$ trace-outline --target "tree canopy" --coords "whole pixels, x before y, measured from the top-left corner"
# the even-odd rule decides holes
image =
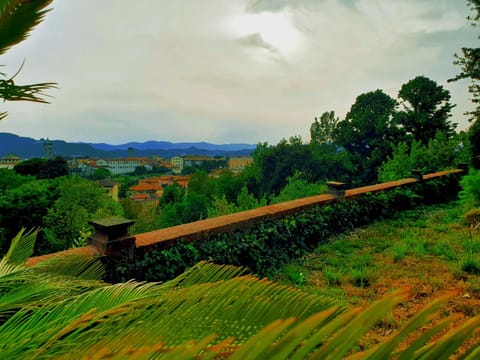
[[[407,136],[423,143],[427,144],[430,139],[434,138],[437,132],[442,132],[449,136],[453,135],[456,124],[451,123],[449,119],[451,115],[451,110],[455,105],[450,104],[450,95],[449,91],[445,89],[434,81],[424,76],[418,76],[402,85],[398,95],[403,109],[396,114],[396,125],[400,126]]]

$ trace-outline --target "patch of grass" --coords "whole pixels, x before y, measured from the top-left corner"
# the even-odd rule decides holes
[[[480,277],[476,276],[474,276],[466,281],[465,286],[466,284],[466,289],[470,296],[472,296],[480,299]]]
[[[436,241],[429,249],[429,253],[433,255],[449,261],[454,261],[458,259],[458,256],[456,252],[453,248],[451,244],[445,241]]]
[[[342,284],[342,274],[329,267],[328,267],[324,269],[324,273],[325,279],[328,285],[331,286],[338,286]]]
[[[299,286],[304,286],[307,282],[308,279],[307,274],[299,265],[290,263],[284,266],[284,270],[283,268],[284,273],[288,279],[296,285]]]
[[[365,267],[361,267],[363,268],[352,268],[349,274],[349,276],[351,284],[357,287],[361,288],[365,288],[371,286],[372,276],[371,270]]]
[[[463,259],[461,263],[461,270],[469,274],[476,275],[480,275],[480,257],[478,256],[472,255],[468,255],[463,258]]]
[[[407,245],[403,242],[399,242],[394,245],[393,246],[391,250],[392,252],[392,257],[394,261],[394,262],[398,262],[402,261],[405,257],[408,251],[408,249]]]

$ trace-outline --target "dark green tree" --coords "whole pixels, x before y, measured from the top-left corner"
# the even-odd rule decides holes
[[[397,133],[392,121],[396,105],[396,101],[379,89],[374,91],[359,95],[346,116],[345,120],[339,122],[338,126],[335,133],[335,143],[343,147],[350,155],[351,162],[356,167],[355,171],[357,175],[356,179],[352,179],[352,183],[360,184],[373,182],[377,180],[376,168],[384,161],[391,151],[391,144],[396,137]]]
[[[340,120],[337,116],[336,118],[334,110],[329,112],[324,112],[319,118],[315,118],[311,126],[310,131],[311,139],[310,144],[325,144],[332,143],[337,126]]]
[[[97,182],[85,179],[76,176],[74,177],[66,177],[57,179],[58,196],[53,205],[49,207],[44,220],[45,228],[44,230],[46,239],[49,243],[51,252],[67,249],[71,246],[82,230],[88,228],[88,221],[104,217],[115,215],[121,215],[122,211],[120,205],[107,195],[102,187],[99,186]]]
[[[91,177],[94,180],[102,180],[111,177],[112,174],[111,173],[107,168],[96,168]]]
[[[451,110],[455,105],[450,104],[450,95],[449,91],[445,89],[434,81],[424,76],[418,76],[402,85],[398,95],[403,109],[396,114],[395,123],[405,132],[406,136],[412,140],[420,141],[425,144],[435,137],[436,132],[440,131],[448,137],[454,134],[456,125],[449,120],[451,114]]]
[[[189,182],[188,189],[188,193],[194,193],[204,195],[208,199],[212,199],[215,193],[215,189],[214,184],[212,180],[205,171],[201,170],[197,170],[191,177]]]
[[[164,208],[167,205],[173,205],[173,204],[182,202],[185,195],[185,189],[176,182],[172,183],[174,184],[165,187],[162,197],[160,198],[159,205],[160,208]]]
[[[59,177],[68,175],[69,171],[67,161],[62,157],[58,156],[53,159],[48,159],[41,167],[39,172],[37,176],[38,179],[53,179]]]
[[[42,166],[46,163],[46,159],[40,158],[31,158],[33,159],[29,159],[25,160],[14,166],[13,170],[18,174],[26,176],[33,176],[37,177],[41,170]]]
[[[460,66],[462,72],[448,81],[456,81],[462,79],[470,79],[469,91],[472,96],[472,101],[476,107],[473,111],[467,113],[470,117],[470,121],[473,122],[469,130],[469,135],[471,143],[472,160],[472,164],[475,168],[480,169],[480,48],[470,48],[464,47],[462,50],[462,55],[455,54],[454,64]],[[480,20],[480,0],[466,0],[474,15],[467,18],[471,23],[475,28]]]
[[[0,196],[4,195],[8,191],[28,182],[34,181],[36,179],[32,176],[27,176],[21,175],[17,173],[11,169],[0,169]]]
[[[49,208],[51,208],[58,197],[58,193],[56,185],[52,182],[47,180],[35,180],[23,184],[15,188],[6,191],[4,195],[0,197],[0,225],[2,237],[2,250],[4,251],[10,239],[24,227],[30,229],[41,227],[44,225],[44,218],[47,214]],[[43,253],[49,252],[49,248],[44,239],[43,233],[40,233],[36,245],[36,253]]]
[[[301,173],[304,179],[308,181],[315,181],[318,169],[314,160],[312,150],[310,146],[302,143],[300,137],[291,137],[288,141],[284,139],[279,142],[276,146],[271,146],[262,150],[255,161],[257,164],[259,171],[258,181],[260,186],[260,197],[267,196],[277,195],[287,182],[287,178],[294,175],[297,172]]]

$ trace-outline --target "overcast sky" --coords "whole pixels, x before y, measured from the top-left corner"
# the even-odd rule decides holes
[[[25,58],[25,65],[16,83],[56,81],[60,89],[48,92],[54,96],[50,105],[22,103],[3,103],[0,110],[9,111],[9,116],[0,122],[0,132],[12,132],[22,136],[79,141],[118,143],[152,140],[256,143],[262,141],[277,143],[281,138],[299,135],[309,141],[309,129],[314,117],[333,109],[342,119],[359,94],[381,88],[395,99],[402,84],[419,75],[427,76],[450,91],[455,105],[453,120],[464,130],[468,124],[463,112],[472,108],[466,82],[446,83],[460,70],[452,64],[454,54],[463,46],[478,46],[476,31],[464,20],[469,13],[465,0],[135,0],[103,0],[61,1],[55,0],[51,11],[28,39],[1,57],[2,71],[13,74]]]

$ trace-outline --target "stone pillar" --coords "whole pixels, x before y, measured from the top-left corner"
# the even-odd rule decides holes
[[[116,282],[128,280],[136,276],[136,250],[135,237],[128,234],[128,228],[135,222],[122,217],[114,216],[88,222],[93,226],[95,230],[94,234],[88,239],[88,244],[96,247],[101,255],[103,256],[102,261],[104,263],[106,272],[105,280],[109,282]]]
[[[339,199],[344,199],[345,197],[346,184],[342,182],[330,181],[331,182],[326,182],[327,188],[328,186],[327,193],[331,194],[335,196]]]
[[[132,248],[135,248],[135,237],[128,235],[128,227],[132,225],[135,222],[118,216],[114,216],[88,222],[93,226],[95,230],[94,234],[88,240],[88,244],[96,247],[99,251],[101,255],[110,256],[115,255],[115,252]]]
[[[459,169],[464,170],[464,171],[463,175],[467,175],[469,170],[468,164],[464,162],[460,163],[459,162],[458,167]]]
[[[421,182],[423,181],[423,174],[422,170],[416,169],[412,169],[411,171],[412,177]]]

